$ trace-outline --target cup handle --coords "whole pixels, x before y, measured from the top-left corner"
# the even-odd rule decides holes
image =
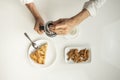
[[[49,27],[54,24],[50,23],[49,22],[48,27]]]

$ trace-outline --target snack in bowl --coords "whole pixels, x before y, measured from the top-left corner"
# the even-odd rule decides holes
[[[89,57],[89,50],[85,48],[86,49],[81,49],[80,51],[76,48],[74,49],[70,49],[67,54],[68,58],[67,59],[68,61],[71,60],[75,63],[78,63],[87,61]]]
[[[41,44],[40,48],[39,48],[35,51],[30,54],[30,58],[34,61],[39,64],[45,64],[46,53],[47,51],[48,44],[46,43],[42,45]]]

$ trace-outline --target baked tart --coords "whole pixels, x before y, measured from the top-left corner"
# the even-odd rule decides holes
[[[39,64],[45,64],[46,55],[48,44],[46,43],[42,45],[37,49],[35,50],[37,51],[35,51],[30,54],[30,58],[34,61]]]

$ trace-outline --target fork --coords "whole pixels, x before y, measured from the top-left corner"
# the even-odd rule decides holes
[[[27,33],[24,33],[24,35],[28,38],[32,45],[34,49],[37,49],[39,47],[35,45],[37,44],[33,42],[30,38]]]

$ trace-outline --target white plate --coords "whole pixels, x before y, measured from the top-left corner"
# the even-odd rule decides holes
[[[67,54],[70,50],[71,49],[78,49],[78,51],[79,51],[86,48],[87,49],[89,50],[89,56],[88,60],[84,62],[79,62],[82,63],[90,63],[91,61],[91,48],[90,50],[89,46],[78,46],[74,47],[66,47],[65,50],[65,62],[70,64],[74,64],[76,63],[71,60],[67,60],[68,58]],[[78,62],[77,64],[79,64]]]
[[[36,46],[41,46],[42,44],[47,43],[48,45],[47,51],[46,55],[45,64],[39,64],[35,62],[30,58],[30,54],[34,51],[36,50],[32,47],[32,46],[31,44],[28,50],[28,55],[27,55],[30,63],[35,66],[40,68],[44,68],[50,66],[55,62],[56,58],[56,50],[54,45],[52,41],[47,39],[41,39],[34,42],[38,45]]]

